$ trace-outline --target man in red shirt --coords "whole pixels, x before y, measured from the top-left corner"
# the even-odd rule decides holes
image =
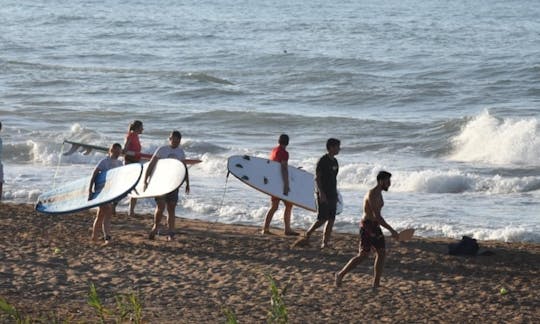
[[[289,186],[288,165],[289,154],[286,150],[286,148],[289,143],[289,136],[285,134],[281,134],[278,141],[279,145],[272,150],[270,156],[270,160],[279,162],[281,165],[281,172],[283,180],[283,194],[286,195],[290,192]],[[279,206],[280,199],[276,197],[271,197],[271,206],[266,215],[264,226],[262,230],[262,234],[270,234],[269,227],[274,214]],[[283,200],[285,207],[284,216],[283,214],[285,228],[283,233],[286,235],[298,235],[298,233],[293,231],[290,226],[290,222],[292,207],[292,203]]]

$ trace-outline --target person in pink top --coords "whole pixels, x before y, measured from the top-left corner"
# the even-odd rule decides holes
[[[286,149],[286,148],[289,143],[289,136],[286,134],[281,134],[278,141],[278,145],[271,151],[270,160],[278,162],[281,164],[281,170],[283,181],[283,194],[287,195],[290,190],[289,186],[288,165],[289,154]],[[269,227],[272,219],[279,206],[280,199],[276,197],[271,197],[271,206],[266,215],[263,228],[261,232],[263,234],[270,234]],[[289,202],[283,200],[285,207],[283,216],[284,222],[284,235],[298,235],[298,233],[293,231],[290,226],[290,219],[293,205]]]
[[[143,125],[142,121],[138,120],[134,120],[129,126],[128,134],[126,136],[123,153],[124,153],[124,164],[136,163],[140,163],[141,156],[141,152],[142,148],[140,143],[139,136],[143,131]],[[137,201],[134,197],[130,199],[128,216],[134,216],[134,210]]]

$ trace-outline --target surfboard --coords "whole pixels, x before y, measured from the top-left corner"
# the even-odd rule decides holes
[[[244,155],[236,155],[228,158],[227,168],[229,172],[242,182],[261,192],[292,203],[292,204],[311,211],[316,211],[317,207],[315,197],[315,188],[314,175],[301,169],[296,168],[292,166],[288,166],[290,192],[286,195],[283,194],[283,182],[281,172],[281,163],[267,159]]]
[[[162,196],[180,187],[186,179],[187,169],[186,165],[182,162],[176,159],[168,158],[163,159],[159,159],[156,164],[152,173],[146,191],[144,188],[144,178],[148,168],[149,162],[144,164],[141,179],[129,195],[133,198],[146,198]]]
[[[89,201],[88,196],[88,189],[91,178],[91,175],[72,182],[70,182],[50,191],[44,193],[39,196],[35,206],[36,211],[48,214],[59,214],[75,212],[98,206],[102,204],[111,202],[128,194],[137,184],[141,176],[142,168],[141,164],[135,163],[115,168],[99,174],[96,179],[96,190]]]
[[[109,152],[108,151],[108,147],[100,146],[72,141],[68,140],[64,140],[64,144],[66,143],[71,145],[70,149],[62,154],[65,155],[70,155],[78,151],[85,155],[90,154],[93,150],[105,153]],[[182,161],[188,165],[196,164],[202,162],[200,159],[186,159]],[[149,160],[152,158],[153,154],[141,153],[141,160]]]

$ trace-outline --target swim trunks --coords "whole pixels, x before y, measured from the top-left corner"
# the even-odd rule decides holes
[[[385,249],[385,239],[380,226],[378,222],[370,220],[362,220],[360,230],[360,252],[369,252],[373,249]]]

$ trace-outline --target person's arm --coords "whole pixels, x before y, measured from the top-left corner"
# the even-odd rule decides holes
[[[186,186],[185,193],[188,194],[190,193],[190,188],[189,173],[187,167],[186,169]]]
[[[98,174],[99,174],[100,171],[99,166],[94,169],[94,170],[91,177],[88,188],[88,200],[91,200],[91,197],[93,193],[94,184]]]
[[[152,174],[156,164],[159,159],[157,152],[152,156],[152,157],[150,161],[148,162],[148,166],[146,171],[144,175],[143,174],[144,185],[143,190],[146,190],[147,187],[149,182],[150,177]]]
[[[368,198],[369,203],[373,214],[380,225],[390,231],[393,237],[396,238],[398,237],[398,233],[386,222],[381,213],[383,205],[383,203],[382,196],[379,194],[375,194],[371,192]]]
[[[283,188],[283,194],[287,196],[290,191],[289,182],[288,168],[288,164],[286,160],[282,160],[280,164],[281,164],[281,172],[284,185]]]
[[[124,143],[122,152],[125,156],[127,153],[127,149],[128,147],[131,143],[131,137],[130,135],[132,134],[129,134],[126,138]]]
[[[323,167],[322,165],[323,163],[320,159],[316,167],[316,171],[315,180],[317,188],[316,187],[317,191],[320,201],[321,202],[325,203],[327,200],[326,194],[323,189],[322,178]]]

